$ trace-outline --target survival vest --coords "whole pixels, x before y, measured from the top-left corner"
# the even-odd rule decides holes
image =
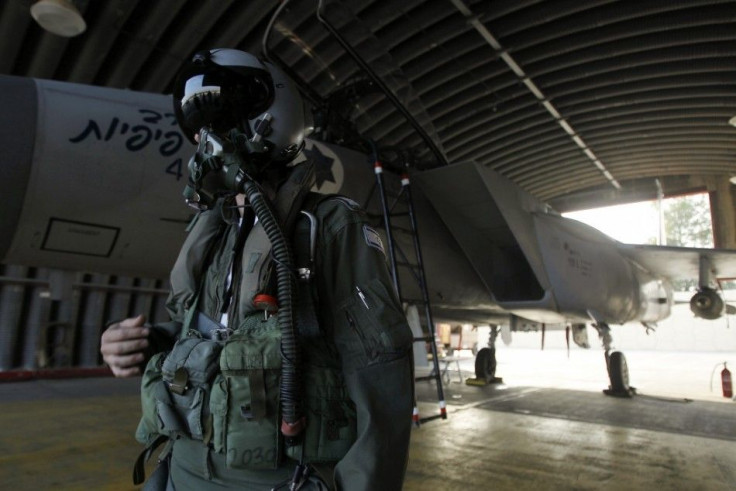
[[[300,445],[286,447],[280,432],[280,411],[279,392],[281,361],[281,335],[276,316],[270,316],[252,304],[253,296],[267,291],[271,282],[271,245],[257,222],[247,234],[232,282],[237,285],[230,304],[223,309],[222,300],[227,284],[229,258],[238,236],[222,218],[222,205],[199,215],[187,238],[171,275],[172,290],[168,304],[172,317],[182,319],[182,329],[171,351],[156,354],[149,360],[141,380],[142,415],[135,438],[148,447],[146,458],[154,446],[167,438],[184,437],[200,441],[215,452],[226,455],[227,467],[237,469],[274,469],[288,456],[310,463],[335,462],[345,455],[357,437],[355,404],[349,398],[334,345],[319,329],[314,311],[316,289],[308,280],[313,254],[313,237],[319,205],[325,198],[318,195],[299,195],[299,187],[304,188],[298,168],[277,193],[275,206],[286,230],[294,230],[292,241],[297,266],[303,273],[295,315],[303,359],[301,367],[306,425]],[[214,313],[229,312],[229,326],[220,325]],[[300,213],[305,206],[311,213]]]

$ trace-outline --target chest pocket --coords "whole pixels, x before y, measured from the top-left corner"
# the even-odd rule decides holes
[[[358,345],[369,363],[381,357],[390,357],[412,347],[413,337],[399,306],[395,295],[379,280],[374,278],[344,302],[339,308],[344,311],[348,323],[353,336],[351,347]]]

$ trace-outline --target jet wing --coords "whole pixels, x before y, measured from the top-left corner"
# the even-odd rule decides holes
[[[619,248],[620,252],[651,272],[659,274],[673,280],[678,279],[699,279],[701,260],[705,259],[709,263],[712,275],[717,280],[736,279],[736,250],[693,248],[665,246],[659,246],[620,244]]]

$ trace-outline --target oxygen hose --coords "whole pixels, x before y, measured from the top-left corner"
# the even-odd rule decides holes
[[[259,221],[262,225],[272,246],[272,252],[276,266],[277,275],[278,321],[281,333],[282,376],[280,386],[280,397],[282,408],[282,417],[281,432],[286,438],[287,444],[294,445],[305,424],[303,413],[301,391],[301,375],[298,369],[300,365],[300,352],[295,333],[292,302],[295,285],[292,254],[286,239],[275,214],[256,183],[251,179],[245,178],[243,182],[244,191]]]

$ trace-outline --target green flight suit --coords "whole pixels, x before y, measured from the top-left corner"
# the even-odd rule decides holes
[[[313,211],[319,222],[314,282],[317,314],[321,335],[301,340],[305,364],[315,363],[335,367],[354,406],[357,424],[354,430],[355,441],[340,461],[319,466],[321,471],[339,490],[400,490],[407,463],[413,401],[411,348],[412,337],[388,274],[385,254],[377,234],[368,224],[366,214],[353,202],[340,196],[322,200]],[[238,230],[237,219],[226,210],[216,209],[202,214],[186,241],[171,277],[172,289],[168,304],[173,322],[154,327],[151,340],[154,350],[168,350],[190,304],[197,298],[200,311],[216,319],[222,303]],[[296,461],[287,458],[276,470],[238,470],[225,468],[225,457],[199,442],[182,436],[174,442],[171,457],[171,477],[177,490],[238,488],[247,489],[269,489],[292,474]],[[243,272],[256,274],[265,285],[267,269],[255,255],[248,253],[247,244],[241,260]],[[253,309],[247,292],[241,292],[231,310],[230,326],[235,325]],[[204,271],[203,260],[189,256],[192,244],[209,242],[211,260]],[[206,223],[225,219],[224,233]],[[191,278],[204,278],[197,288]]]

